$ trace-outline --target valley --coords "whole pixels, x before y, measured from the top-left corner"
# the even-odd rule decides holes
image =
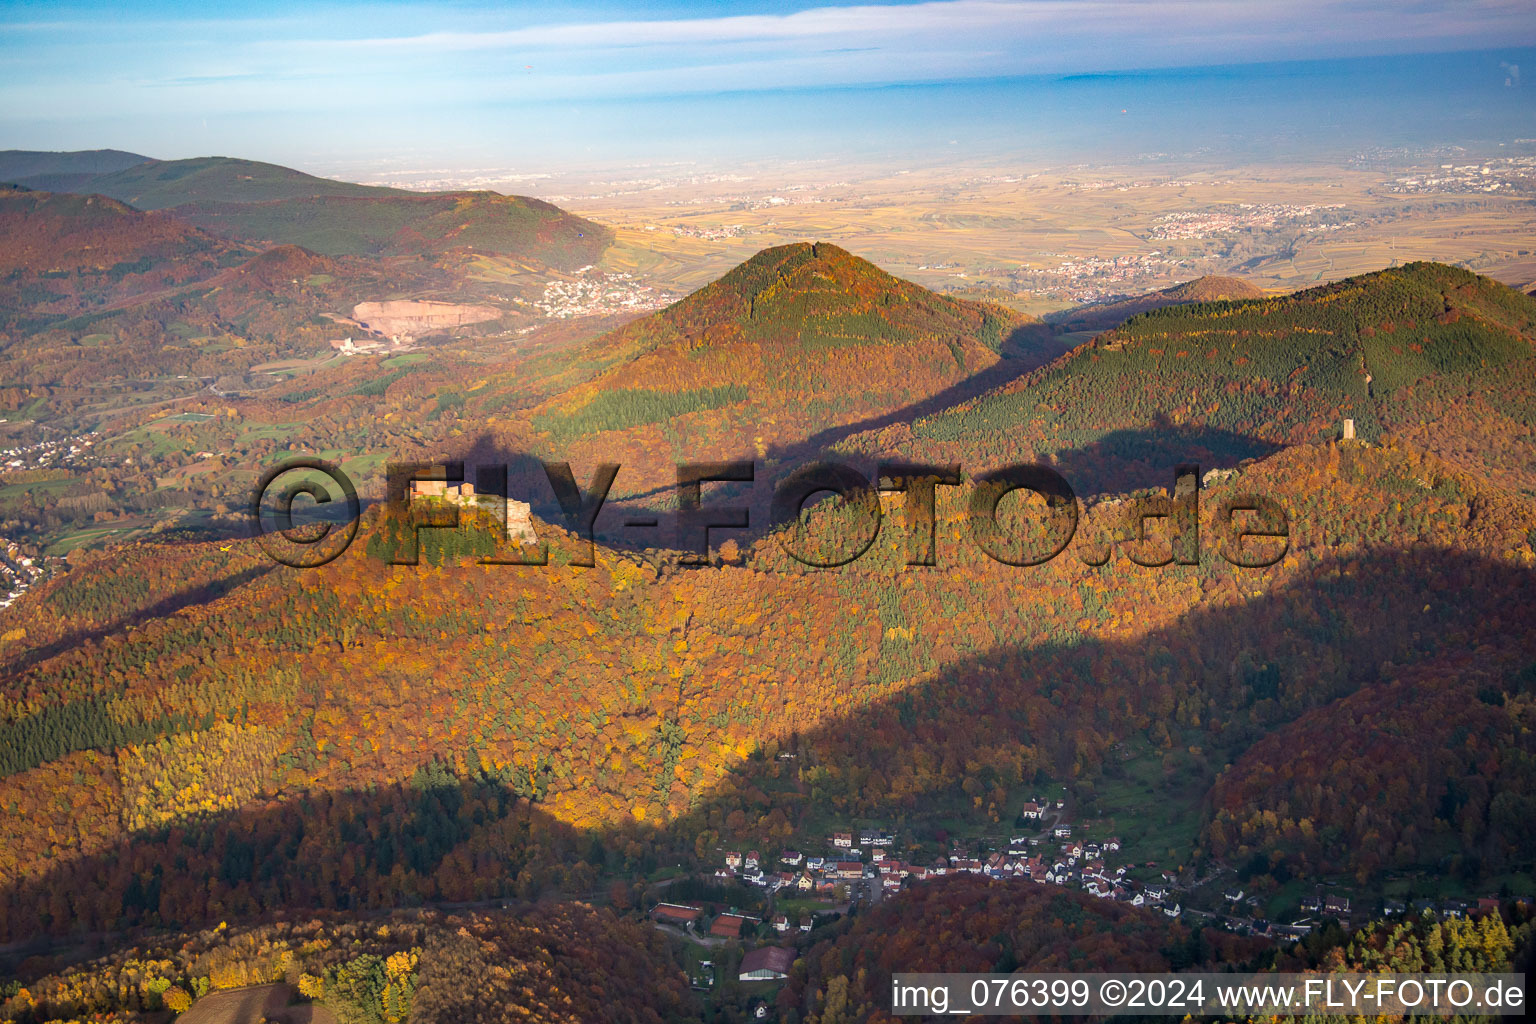
[[[127,1020],[299,1011],[373,1024],[417,1014],[589,1019],[611,1012],[610,975],[644,992],[629,1019],[828,1019],[838,1004],[879,1020],[870,974],[897,970],[936,926],[963,937],[934,961],[951,970],[1318,968],[1442,954],[1497,967],[1528,954],[1536,909],[1536,645],[1520,624],[1536,615],[1536,298],[1500,282],[1529,258],[1522,163],[1488,165],[1496,190],[1448,199],[1383,190],[1391,166],[1354,166],[1335,183],[1301,172],[1060,169],[1027,175],[851,174],[790,191],[744,176],[535,198],[353,186],[249,161],[213,159],[69,173],[120,198],[12,189],[0,197],[6,238],[0,485],[0,928],[4,1016],[28,1024],[98,1013]],[[278,565],[250,530],[252,484],[299,456],[332,461],[361,495],[357,541],[318,569]],[[848,465],[858,485],[783,516],[772,494],[793,473],[825,460]],[[387,464],[465,465],[464,485],[418,486],[409,505],[388,501]],[[1007,500],[987,474],[1024,462],[1070,482],[1067,499],[1038,483]],[[617,465],[612,492],[585,523],[575,511],[603,464]],[[677,482],[680,463],[710,466],[696,508]]]
[[[541,196],[616,227],[618,244],[609,259],[628,269],[648,264],[656,281],[688,288],[698,286],[760,248],[813,237],[842,245],[903,277],[940,291],[991,286],[1014,294],[1030,313],[1148,291],[1207,274],[1236,274],[1263,291],[1286,291],[1418,259],[1462,264],[1516,286],[1536,283],[1532,267],[1530,196],[1533,188],[1531,144],[1512,141],[1482,155],[1429,151],[1361,152],[1346,164],[1212,166],[1163,158],[1133,165],[915,164],[908,169],[808,161],[791,169],[742,167],[726,177],[686,171],[625,184],[590,177],[538,182]],[[1465,185],[1469,175],[1480,183],[1475,193]]]

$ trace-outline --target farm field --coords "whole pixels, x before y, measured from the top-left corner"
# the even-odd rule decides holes
[[[831,241],[907,279],[938,290],[990,285],[1034,293],[1039,312],[1070,303],[1049,292],[1133,294],[1210,273],[1235,273],[1266,291],[1287,291],[1399,263],[1430,259],[1455,263],[1523,287],[1536,278],[1530,247],[1536,213],[1514,194],[1405,194],[1389,191],[1401,168],[1266,165],[1218,168],[1149,162],[1141,165],[1029,169],[1016,165],[977,165],[906,171],[830,166],[741,174],[716,182],[689,179],[637,191],[588,184],[594,191],[549,197],[588,217],[616,227],[616,240],[603,264],[682,291],[698,287],[765,247],[801,240]],[[1180,217],[1239,212],[1236,223],[1194,239],[1158,237]],[[1266,211],[1281,214],[1277,223],[1244,225],[1245,220],[1265,221]],[[1072,265],[1087,261],[1110,266],[1087,265],[1075,278]]]
[[[185,1024],[264,1024],[269,1021],[284,1024],[338,1024],[339,1019],[333,1011],[322,1005],[292,1004],[296,994],[288,984],[271,984],[209,994],[195,1003],[193,1007],[177,1019]]]
[[[292,999],[292,989],[284,983],[213,993],[200,1000],[180,1018],[186,1024],[257,1024],[282,1012]]]

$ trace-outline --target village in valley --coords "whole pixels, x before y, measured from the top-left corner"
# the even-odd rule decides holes
[[[1274,907],[1274,899],[1249,890],[1233,868],[1217,863],[1198,870],[1141,859],[1100,819],[1077,820],[1065,787],[1049,796],[1034,795],[1023,802],[1009,837],[952,839],[934,856],[934,844],[904,830],[875,827],[841,829],[800,847],[774,851],[719,848],[717,865],[696,875],[667,879],[653,890],[647,914],[657,928],[687,941],[691,954],[689,975],[695,989],[708,992],[733,983],[750,995],[764,982],[781,982],[818,928],[885,899],[898,898],[903,889],[952,875],[979,875],[1002,884],[1047,885],[1079,890],[1095,898],[1123,902],[1198,927],[1214,927],[1282,942],[1300,941],[1330,920],[1348,926],[1372,916],[1432,915],[1454,919],[1498,906],[1498,899],[1359,899],[1327,883],[1297,883],[1286,921],[1267,920],[1265,906]]]
[[[720,864],[703,880],[729,892],[737,883],[760,890],[760,914],[729,906],[711,915],[708,901],[658,901],[649,911],[657,924],[716,945],[722,940],[792,938],[812,931],[819,923],[898,894],[903,888],[950,875],[972,874],[1002,881],[1076,887],[1094,896],[1157,908],[1171,918],[1182,916],[1175,873],[1151,871],[1151,880],[1141,880],[1154,865],[1136,865],[1123,856],[1119,837],[1075,837],[1064,794],[1053,799],[1037,796],[1025,801],[1018,817],[1019,833],[1000,843],[953,840],[942,854],[931,858],[918,855],[922,844],[908,843],[892,829],[866,828],[832,832],[818,851],[785,848],[767,856],[758,850],[722,850]]]

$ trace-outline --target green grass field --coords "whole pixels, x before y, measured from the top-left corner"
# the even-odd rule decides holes
[[[0,505],[17,501],[28,496],[59,495],[76,482],[72,477],[63,479],[42,481],[31,483],[19,483],[0,486]]]
[[[67,532],[56,539],[44,550],[47,555],[61,557],[78,548],[93,546],[111,540],[123,540],[143,531],[142,526],[116,523],[110,525],[104,524]]]
[[[793,926],[797,926],[802,916],[809,916],[830,911],[835,904],[823,899],[796,896],[795,898],[775,899],[772,914],[785,914]]]
[[[1093,783],[1091,806],[1085,801],[1079,817],[1097,822],[1087,833],[1088,838],[1118,837],[1121,843],[1120,857],[1142,863],[1153,861],[1166,869],[1188,864],[1204,818],[1203,800],[1209,781],[1195,776],[1194,757],[1181,750],[1176,750],[1171,771],[1164,767],[1164,753],[1153,749],[1144,737],[1126,743],[1126,757]]]

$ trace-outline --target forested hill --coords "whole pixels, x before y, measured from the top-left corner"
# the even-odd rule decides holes
[[[716,281],[654,315],[599,338],[586,348],[587,358],[610,363],[627,362],[658,350],[675,349],[691,352],[760,344],[780,351],[900,347],[939,338],[966,338],[995,353],[1013,328],[1029,319],[1001,306],[952,299],[890,275],[873,264],[833,244],[802,242],[763,250]],[[754,372],[771,373],[774,368],[765,365]]]
[[[1248,282],[1238,278],[1212,275],[1185,282],[1147,294],[1065,310],[1049,317],[1051,323],[1071,331],[1104,330],[1118,326],[1133,316],[1166,306],[1264,297],[1264,292]]]
[[[383,195],[313,195],[262,202],[200,201],[174,207],[175,216],[220,235],[257,242],[296,244],[327,255],[413,256],[474,253],[514,257],[531,265],[571,270],[594,263],[612,241],[612,230],[537,199],[482,191],[416,194],[379,190]]]
[[[1285,297],[1174,306],[1138,315],[1029,376],[934,415],[850,440],[850,446],[984,466],[1028,454],[1059,459],[1088,487],[1155,486],[1178,461],[1225,466],[1288,445],[1339,437],[1343,419],[1353,418],[1358,437],[1375,441],[1390,433],[1509,487],[1536,489],[1536,300],[1487,278],[1441,264],[1419,263],[1350,279]]]
[[[818,434],[870,420],[906,416],[917,406],[953,389],[956,394],[979,393],[988,382],[1015,376],[1054,353],[1048,329],[1034,336],[1030,319],[1003,307],[948,298],[898,278],[834,245],[801,243],[764,250],[718,280],[667,308],[592,341],[574,354],[572,368],[595,375],[531,410],[529,445],[573,454],[604,451],[637,468],[664,471],[656,456],[713,459],[792,448]]]
[[[1169,920],[1159,909],[1138,908],[1051,886],[1003,882],[963,875],[935,880],[863,913],[824,922],[803,938],[784,986],[728,985],[704,998],[690,991],[676,941],[629,909],[631,886],[615,885],[611,909],[547,901],[460,912],[400,911],[360,919],[331,912],[294,922],[240,924],[192,933],[150,933],[100,959],[61,970],[34,959],[24,975],[0,994],[0,1013],[20,1024],[76,1018],[118,1024],[156,1020],[197,1000],[195,1014],[203,1019],[254,995],[265,998],[270,1017],[283,1002],[297,1003],[285,1019],[319,1019],[327,1012],[357,1024],[495,1024],[524,1018],[552,1024],[689,1024],[752,1019],[755,1005],[766,998],[780,1021],[813,1024],[894,1024],[890,975],[916,968],[972,972],[1189,971],[1521,971],[1531,960],[1531,907],[1511,901],[1474,919],[1373,921],[1352,930],[1330,923],[1300,942],[1277,949],[1266,939],[1240,936],[1191,919]],[[736,951],[721,947],[711,953],[719,967],[734,967]]]
[[[280,356],[312,353],[337,333],[327,315],[391,288],[421,286],[442,275],[419,262],[387,269],[374,259],[325,257],[295,246],[258,247],[202,230],[166,211],[144,212],[105,196],[5,189],[0,196],[0,406],[70,414],[103,394],[103,385],[118,381],[197,374],[213,379],[243,373],[248,366]]]
[[[231,157],[205,157],[170,161],[150,160],[97,176],[89,182],[90,191],[119,199],[143,210],[165,209],[201,202],[255,203],[315,196],[346,196],[360,198],[387,198],[413,194],[403,190],[363,185],[316,176],[279,165]]]
[[[214,259],[229,254],[242,255],[249,250],[209,235],[174,218],[141,212],[115,199],[17,189],[0,192],[0,273],[18,276],[50,273],[57,277],[78,272],[104,274],[117,281],[132,273],[143,273],[140,263],[176,264],[165,269],[183,278],[194,276],[205,268],[195,258],[203,255]]]
[[[169,209],[179,218],[214,233],[246,241],[300,245],[326,255],[438,253],[453,250],[512,255],[549,266],[570,269],[594,262],[612,240],[611,230],[537,199],[486,192],[421,193],[322,178],[277,165],[226,157],[209,157],[185,160],[148,162],[89,180],[87,188],[146,210]]]
[[[88,409],[118,410],[104,385],[122,380],[155,381],[168,397],[193,376],[229,382],[226,391],[269,386],[272,377],[246,382],[248,367],[280,358],[326,353],[343,328],[335,322],[358,303],[392,295],[457,294],[492,300],[505,312],[513,303],[474,277],[477,260],[507,260],[534,276],[594,263],[612,241],[611,230],[539,200],[487,192],[417,193],[331,181],[274,165],[222,158],[139,163],[107,173],[86,174],[85,195],[0,184],[0,409],[45,422],[73,417],[72,426],[96,423]],[[129,158],[121,154],[0,154],[0,166],[19,170],[116,166]]]
[[[592,569],[575,568],[568,540],[550,530],[551,566],[479,566],[480,547],[432,529],[419,566],[388,566],[377,520],[340,560],[307,575],[273,566],[250,544],[151,542],[88,559],[14,611],[0,643],[0,831],[0,936],[109,927],[115,922],[185,923],[281,908],[387,906],[414,899],[465,900],[550,887],[589,892],[597,869],[575,854],[598,844],[632,868],[665,858],[696,863],[722,842],[745,849],[794,845],[833,818],[870,817],[908,827],[955,803],[992,822],[1041,778],[1103,779],[1122,743],[1147,746],[1177,771],[1189,818],[1147,852],[1180,864],[1202,857],[1290,872],[1421,871],[1451,858],[1470,880],[1530,868],[1536,637],[1512,626],[1536,615],[1531,579],[1536,507],[1408,448],[1325,445],[1293,447],[1212,486],[1202,503],[1203,564],[1154,570],[1098,553],[1118,528],[1113,505],[1095,506],[1062,558],[1029,570],[984,557],[947,517],[938,528],[942,571],[905,571],[905,536],[893,525],[862,560],[835,572],[794,565],[773,536],[713,567],[682,572],[599,548]],[[1283,501],[1294,525],[1283,559],[1266,571],[1236,567],[1218,554],[1230,542],[1216,518],[1224,501],[1244,493]],[[1384,764],[1412,764],[1411,782],[1359,815],[1352,801],[1313,796],[1310,763],[1345,764],[1329,791],[1368,793]],[[1327,763],[1293,756],[1322,744],[1335,755]]]
[[[151,161],[148,156],[116,150],[98,150],[63,152],[13,150],[0,151],[0,183],[11,183],[38,190],[74,192],[94,178]]]
[[[1493,972],[1516,970],[1530,958],[1533,932],[1529,909],[1511,907],[1509,924],[1495,911],[1478,919],[1374,921],[1354,932],[1332,925],[1278,951],[1267,941],[1241,937],[1188,919],[1172,922],[1106,901],[1076,899],[1049,886],[1011,885],[958,876],[933,883],[861,915],[803,952],[802,967],[779,994],[776,1005],[779,1013],[804,1015],[800,1019],[868,1024],[893,1024],[909,1018],[891,1014],[891,976],[921,963],[925,970],[950,972],[1229,971],[1268,970],[1311,973],[1316,971]]]
[[[423,255],[458,251],[513,256],[533,264],[569,270],[594,262],[612,241],[612,230],[537,199],[479,191],[424,193],[323,178],[279,165],[231,157],[205,157],[170,161],[150,160],[108,151],[100,154],[0,154],[0,171],[11,168],[14,180],[31,188],[110,197],[141,211],[168,211],[178,219],[229,239],[260,244],[296,244],[326,255]]]
[[[13,318],[34,330],[53,321],[127,297],[210,276],[251,256],[254,249],[207,233],[164,214],[144,213],[112,198],[17,190],[0,191],[0,330]]]

